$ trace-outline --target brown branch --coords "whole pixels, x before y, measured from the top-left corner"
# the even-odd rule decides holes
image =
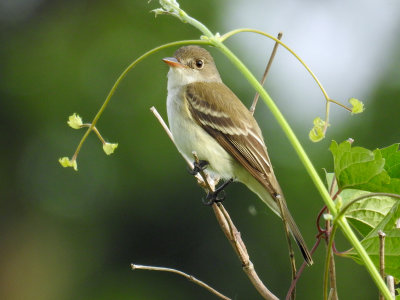
[[[226,237],[227,237],[238,256],[243,266],[243,270],[250,280],[256,289],[264,299],[275,300],[279,300],[276,296],[270,292],[260,279],[256,272],[253,264],[250,260],[247,250],[239,232],[233,223],[228,213],[221,203],[213,203],[212,207],[219,224]],[[204,171],[200,171],[197,178],[199,185],[210,192],[214,192],[216,183]],[[152,107],[151,110],[172,140],[173,142],[173,137],[165,123],[154,107]],[[198,160],[196,153],[193,153],[195,160]],[[191,167],[194,165],[185,158]]]
[[[132,262],[131,266],[132,270],[136,270],[140,269],[143,270],[158,271],[169,272],[177,274],[182,276],[186,278],[190,281],[206,289],[217,296],[221,298],[222,299],[229,300],[232,298],[229,298],[219,292],[205,283],[199,280],[193,276],[185,273],[181,271],[175,269],[162,267],[149,266],[133,264]]]
[[[261,81],[260,82],[261,85],[263,85],[266,79],[268,73],[272,64],[274,58],[279,44],[280,43],[276,42],[273,49],[268,62]],[[257,92],[254,97],[253,102],[249,110],[250,110],[251,113],[254,114],[255,108],[259,97],[259,93]],[[277,39],[281,40],[283,33],[281,32],[279,32],[277,36]]]
[[[395,298],[395,290],[394,277],[390,275],[389,274],[386,278],[386,283],[393,298]]]
[[[297,283],[297,282],[306,266],[307,266],[307,262],[305,260],[299,269],[295,278],[292,282],[290,287],[287,293],[285,300],[289,300],[291,295],[292,295],[293,290],[295,287]],[[310,253],[312,256],[318,247],[322,239],[323,237],[324,239],[324,232],[322,232],[318,234],[317,239],[312,249],[311,248]]]
[[[216,216],[218,222],[222,230],[234,249],[238,257],[241,262],[243,270],[250,280],[253,285],[260,294],[264,299],[278,300],[278,298],[268,290],[268,289],[263,283],[256,272],[253,264],[250,259],[247,249],[241,237],[241,235],[232,221],[228,213],[224,207],[221,203],[213,203],[212,207]]]
[[[290,235],[290,231],[285,214],[285,210],[284,210],[282,201],[281,197],[277,197],[278,202],[282,220],[283,222],[289,253],[289,259],[291,264],[292,276],[292,281],[296,278],[297,272],[294,253]],[[291,299],[294,300],[296,296],[296,291],[295,287],[294,287],[291,294]]]

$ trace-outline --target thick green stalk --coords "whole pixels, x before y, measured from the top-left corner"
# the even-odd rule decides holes
[[[295,150],[325,202],[331,213],[335,216],[337,213],[335,205],[330,196],[325,186],[293,131],[272,99],[259,83],[252,73],[246,67],[225,45],[220,42],[213,40],[213,44],[223,52],[239,70],[260,95],[273,114]],[[372,261],[350,227],[346,219],[342,217],[336,220],[347,238],[359,254],[367,269],[380,290],[387,299],[391,299],[391,295],[388,289]]]
[[[215,44],[215,46],[221,50],[232,62],[249,82],[253,86],[263,99],[266,104],[269,108],[278,122],[294,148],[303,164],[310,175],[321,195],[324,199],[328,207],[332,214],[336,215],[336,208],[333,201],[332,201],[324,184],[312,164],[296,136],[288,123],[272,99],[254,76],[240,60],[222,43]]]

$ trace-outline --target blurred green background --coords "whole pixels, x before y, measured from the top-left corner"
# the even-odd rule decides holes
[[[149,110],[154,105],[165,118],[166,76],[168,69],[160,60],[177,50],[172,48],[152,56],[133,70],[121,84],[97,126],[107,140],[120,143],[114,155],[107,158],[94,134],[86,141],[78,159],[79,172],[59,167],[58,158],[72,155],[84,131],[73,131],[66,123],[68,116],[76,111],[87,123],[93,118],[115,80],[128,64],[147,50],[169,41],[198,38],[199,32],[174,18],[163,16],[155,18],[149,11],[158,7],[157,2],[126,0],[109,1],[69,0],[0,0],[0,140],[0,299],[214,299],[205,290],[173,274],[130,270],[130,263],[144,264],[176,268],[193,275],[234,299],[260,299],[242,271],[239,261],[218,226],[211,209],[202,205],[203,192],[187,172],[185,164]],[[333,167],[328,149],[331,139],[340,141],[352,136],[358,145],[373,149],[399,142],[400,46],[399,4],[394,1],[328,1],[324,4],[314,1],[217,1],[182,1],[181,6],[216,32],[222,33],[240,26],[255,27],[274,34],[283,29],[283,39],[300,54],[320,78],[332,98],[344,102],[352,96],[365,101],[366,112],[355,117],[336,107],[332,107],[331,126],[324,141],[315,145],[307,139],[313,118],[324,114],[324,98],[309,76],[288,53],[280,49],[266,85],[273,98],[286,115],[320,174]],[[225,204],[242,235],[259,275],[276,295],[283,298],[290,284],[290,271],[281,221],[241,184],[229,186]],[[277,175],[285,192],[289,207],[310,247],[314,244],[316,215],[323,204],[297,157],[265,106],[260,103],[256,115],[262,128]],[[377,299],[377,291],[365,269],[349,260],[337,258],[338,288],[341,299]],[[256,36],[241,35],[227,42],[260,78],[273,43]],[[324,247],[322,243],[315,255],[315,266],[306,269],[298,285],[298,299],[320,299],[322,294]],[[211,48],[225,82],[249,105],[254,92],[232,65],[215,50]],[[348,249],[348,243],[339,235],[338,249]]]

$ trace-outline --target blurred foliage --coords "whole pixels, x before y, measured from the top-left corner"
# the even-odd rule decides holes
[[[167,69],[160,58],[173,54],[174,48],[153,56],[133,70],[118,89],[103,117],[97,125],[106,139],[120,144],[114,155],[109,157],[104,154],[100,143],[93,134],[85,144],[79,157],[79,172],[61,168],[57,160],[60,156],[71,156],[82,134],[69,128],[66,123],[69,115],[77,111],[85,121],[92,118],[119,74],[130,62],[146,50],[169,41],[197,38],[199,32],[168,17],[154,17],[149,11],[157,6],[156,2],[120,0],[114,1],[14,1],[22,7],[9,15],[1,14],[0,67],[0,129],[1,146],[0,191],[0,299],[207,299],[212,297],[206,291],[174,275],[142,271],[131,272],[130,262],[177,268],[205,281],[226,295],[239,299],[254,299],[259,297],[242,271],[233,251],[218,228],[211,210],[201,204],[202,192],[185,170],[186,166],[148,109],[154,105],[165,117],[166,77]],[[242,235],[258,272],[273,292],[282,297],[290,284],[290,272],[281,222],[250,192],[237,183],[228,189],[226,205]],[[375,92],[366,103],[366,111],[360,116],[350,118],[341,126],[331,126],[329,135],[340,141],[350,136],[367,148],[383,147],[398,141],[399,102],[400,87],[398,62],[376,85]],[[269,124],[264,132],[270,145],[270,153],[292,212],[310,247],[315,234],[314,221],[322,202],[287,142],[278,132],[277,124]],[[363,267],[337,258],[339,296],[353,294],[354,299],[375,299],[376,292]],[[320,249],[316,254],[314,266],[306,271],[298,286],[298,299],[318,299],[321,294],[324,250]],[[185,9],[217,32],[218,17],[224,13],[222,1],[184,1]],[[318,169],[333,169],[328,151],[329,137],[317,145],[311,143],[307,136],[309,128],[293,125]],[[365,283],[365,288],[354,288],[349,276]],[[240,96],[253,94],[250,90],[237,92]],[[258,119],[265,112],[260,104]]]

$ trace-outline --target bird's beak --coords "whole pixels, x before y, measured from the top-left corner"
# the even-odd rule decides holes
[[[165,57],[167,58],[163,58],[162,60],[171,67],[177,68],[181,68],[186,67],[178,61],[175,57]]]

